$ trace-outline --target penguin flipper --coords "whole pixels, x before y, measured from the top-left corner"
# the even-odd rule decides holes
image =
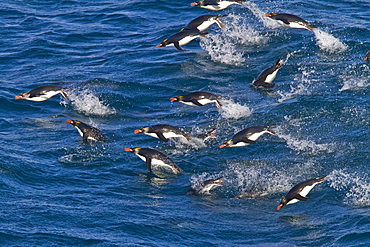
[[[288,25],[291,23],[289,21],[283,18],[278,19],[284,23],[284,24]]]
[[[180,46],[179,42],[174,42],[174,46],[179,50],[183,50]]]
[[[275,86],[277,84],[273,83],[270,83],[264,82],[259,85],[266,88],[271,88]]]
[[[82,139],[84,143],[88,143],[88,136],[84,133],[82,137]]]
[[[146,158],[146,166],[149,172],[152,173],[153,172],[152,169],[152,159],[150,158]]]
[[[258,141],[254,141],[246,138],[247,139],[243,140],[245,142],[251,144],[256,144],[257,142]]]
[[[159,132],[157,133],[156,133],[159,139],[165,142],[166,142],[170,141],[165,137],[164,137],[163,133]]]
[[[301,201],[305,201],[309,200],[309,197],[304,197],[299,194],[298,194],[294,197],[297,199]]]
[[[191,102],[196,105],[199,106],[203,106],[198,100],[194,99],[192,99]]]

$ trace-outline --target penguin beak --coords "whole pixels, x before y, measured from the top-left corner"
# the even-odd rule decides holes
[[[161,43],[156,46],[158,49],[158,47],[162,47],[164,45]]]
[[[129,152],[133,152],[133,149],[131,148],[125,148],[124,151]]]
[[[366,61],[369,60],[369,57],[366,57],[362,60]]]
[[[72,124],[73,124],[74,121],[69,119],[67,119],[66,122]]]
[[[271,17],[273,16],[269,13],[266,13],[265,16],[267,17]]]
[[[197,2],[194,2],[190,3],[190,6],[197,6],[199,4]]]
[[[171,102],[178,101],[178,99],[174,97],[175,98],[170,98],[170,100]]]
[[[135,134],[140,133],[143,131],[141,129],[138,129],[134,130],[134,132]]]
[[[279,210],[284,206],[283,204],[279,204],[276,209]]]
[[[219,146],[219,148],[223,148],[227,146],[226,144],[223,144]]]
[[[15,96],[15,99],[21,99],[21,95],[17,95],[19,96]],[[365,60],[365,59],[364,58],[364,60]]]

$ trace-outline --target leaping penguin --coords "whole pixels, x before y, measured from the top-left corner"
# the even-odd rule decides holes
[[[130,152],[136,155],[141,159],[146,162],[146,166],[149,172],[153,174],[153,168],[158,167],[162,168],[169,169],[175,174],[179,174],[181,173],[181,169],[168,157],[162,153],[156,150],[148,148],[141,148],[134,147],[130,148],[125,148],[124,151],[129,152]]]
[[[258,75],[258,76],[252,83],[253,86],[260,87],[270,88],[276,85],[275,84],[271,82],[275,79],[278,72],[281,67],[282,60],[278,60],[274,65],[266,69]]]
[[[224,177],[222,176],[214,179],[210,179],[205,181],[195,188],[193,187],[188,190],[187,194],[200,195],[210,194],[210,191],[219,186],[223,186],[223,180],[220,180]]]
[[[275,128],[275,126],[252,126],[254,127],[249,127],[239,132],[233,136],[233,138],[227,141],[223,144],[219,146],[219,148],[230,147],[236,147],[245,146],[251,144],[255,144],[257,139],[262,135],[265,133],[268,133],[272,135],[276,135],[276,133],[275,132],[271,130],[271,128]]]
[[[75,120],[71,120],[69,119],[65,121],[68,123],[69,123],[75,127],[83,138],[83,142],[87,143],[89,139],[90,140],[97,141],[107,142],[107,140],[103,134],[96,128],[79,121]]]
[[[287,27],[292,28],[299,28],[306,29],[312,31],[312,30],[317,27],[313,25],[301,18],[295,15],[289,14],[279,13],[281,14],[273,13],[266,13],[265,16],[277,21],[280,24]]]
[[[156,46],[156,47],[175,46],[178,50],[182,50],[181,46],[188,44],[191,41],[199,37],[204,37],[209,33],[203,32],[201,32],[197,30],[183,30],[171,36],[167,39],[166,39]]]
[[[44,101],[60,93],[64,98],[68,98],[68,96],[65,91],[69,88],[64,88],[59,86],[51,85],[44,85],[46,86],[41,86],[31,90],[31,91],[23,93],[17,96],[15,96],[15,99],[23,99],[27,100],[41,102],[39,101]]]
[[[172,138],[183,138],[187,140],[189,140],[193,138],[197,138],[201,139],[205,141],[210,138],[215,137],[216,133],[215,132],[215,128],[208,132],[209,133],[199,135],[195,137],[188,134],[176,127],[170,125],[164,124],[159,124],[151,126],[141,128],[135,130],[134,133],[142,133],[161,140],[167,142]]]
[[[232,0],[203,0],[201,1],[193,2],[189,5],[192,6],[196,6],[207,9],[215,11],[221,10],[225,9],[231,5],[235,4],[242,5],[247,1],[245,0],[234,1]]]
[[[221,28],[225,25],[220,20],[221,17],[225,17],[229,15],[203,15],[196,18],[189,22],[185,28],[182,29],[185,30],[197,30],[202,32],[209,28],[209,27],[215,23]]]
[[[222,105],[220,101],[218,100],[226,99],[224,100],[229,99],[226,97],[218,96],[211,93],[200,91],[196,91],[198,92],[193,92],[183,96],[179,96],[171,98],[170,99],[171,102],[180,102],[187,105],[196,106],[203,106],[210,103],[215,103],[217,108],[221,107]]]
[[[280,202],[276,209],[279,210],[286,205],[295,203],[299,201],[305,201],[309,200],[309,197],[306,197],[306,196],[316,184],[322,183],[327,175],[324,176],[316,178],[306,181],[300,183],[293,187],[287,194]]]
[[[370,61],[370,49],[366,54],[365,58],[362,60],[369,61]]]
[[[161,140],[167,142],[169,141],[169,138],[184,138],[189,141],[192,137],[178,128],[170,125],[164,124],[158,124],[152,126],[140,128],[135,130],[134,133],[142,133]]]

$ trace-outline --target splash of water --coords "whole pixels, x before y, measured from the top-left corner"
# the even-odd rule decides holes
[[[365,174],[359,174],[356,172],[350,172],[343,170],[335,170],[330,173],[327,179],[329,182],[329,186],[333,188],[338,191],[346,191],[345,198],[345,202],[352,205],[361,206],[370,206],[370,184],[368,176]]]
[[[265,12],[261,11],[256,4],[250,1],[248,1],[243,5],[245,6],[251,11],[253,15],[257,17],[263,24],[265,27],[270,28],[278,28],[282,26],[275,21],[265,16]]]
[[[317,40],[316,44],[320,47],[320,49],[326,52],[331,53],[340,53],[344,52],[347,48],[347,45],[343,44],[340,40],[336,38],[332,35],[317,28],[314,28],[313,31]]]
[[[370,70],[369,66],[363,64],[359,66],[357,65],[352,65],[347,68],[343,75],[340,76],[340,79],[344,82],[342,88],[338,90],[340,91],[351,90],[362,89],[370,86],[368,77],[369,79]]]
[[[238,46],[243,45],[248,45],[259,44],[267,42],[266,38],[262,36],[259,32],[247,26],[243,17],[230,15],[231,20],[225,21],[225,25],[222,30],[214,34],[209,34],[207,38],[201,39],[200,43],[201,47],[207,51],[211,57],[213,61],[231,65],[241,65],[245,60],[244,56],[244,51],[238,48]]]
[[[97,115],[104,116],[111,115],[116,113],[116,109],[109,107],[109,105],[106,105],[104,101],[100,100],[90,89],[85,89],[83,90],[78,90],[80,91],[74,90],[68,91],[69,100],[64,100],[66,101],[61,102],[61,104],[66,105],[70,102],[74,109],[87,115]]]
[[[245,105],[241,105],[232,101],[233,100],[226,100],[228,101],[223,101],[223,105],[219,110],[222,117],[228,119],[237,119],[250,116],[252,112],[249,107]]]
[[[301,77],[297,77],[293,80],[299,81],[299,84],[295,85],[290,85],[290,92],[287,92],[277,91],[277,93],[281,98],[277,100],[280,103],[293,98],[297,96],[298,95],[306,95],[310,93],[310,88],[312,79],[310,77],[311,74],[314,74],[315,70],[306,71],[303,67],[301,75],[299,76]]]

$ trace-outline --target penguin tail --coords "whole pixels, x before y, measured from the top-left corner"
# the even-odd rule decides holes
[[[312,24],[308,24],[306,27],[308,30],[313,31],[314,28],[318,28],[316,26]]]
[[[326,180],[324,179],[329,175],[324,175],[324,176],[317,178],[319,184],[320,183],[322,182]]]
[[[281,59],[280,59],[275,63],[275,65],[279,70],[282,66],[282,64],[283,60]]]
[[[222,107],[222,103],[218,100],[216,100],[216,106],[217,108],[221,108]]]
[[[278,127],[276,126],[267,126],[266,129],[267,132],[272,135],[276,135],[276,133],[272,130],[270,129]]]

